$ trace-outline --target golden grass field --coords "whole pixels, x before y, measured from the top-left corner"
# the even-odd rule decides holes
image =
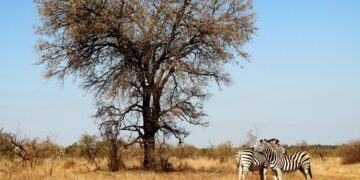
[[[237,179],[238,175],[235,166],[234,160],[229,158],[228,160],[214,160],[206,158],[186,159],[181,160],[173,158],[169,160],[173,165],[174,171],[169,173],[161,172],[158,173],[139,170],[140,163],[139,161],[125,162],[128,169],[118,172],[109,172],[106,168],[106,160],[99,160],[100,170],[95,170],[95,166],[88,163],[82,159],[72,159],[48,159],[41,165],[31,168],[28,166],[14,166],[14,163],[4,160],[0,161],[0,179],[24,179],[28,180],[47,179],[71,179],[78,180],[101,179],[117,179],[136,180],[140,179],[159,180],[163,180],[167,179],[174,180],[187,179],[185,180],[218,179]],[[360,164],[346,165],[341,164],[340,158],[328,157],[325,161],[315,158],[312,159],[312,167],[313,179],[321,179],[326,180],[333,179],[337,180],[350,179],[360,179]],[[305,179],[300,172],[295,172],[293,173],[284,173],[284,179]],[[259,179],[258,173],[249,173],[248,179]],[[269,170],[267,175],[267,179],[273,179]]]

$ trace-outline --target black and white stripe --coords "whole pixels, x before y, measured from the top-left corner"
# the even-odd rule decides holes
[[[269,166],[269,164],[265,156],[262,154],[258,152],[254,151],[254,149],[245,149],[247,150],[240,151],[235,155],[236,163],[239,173],[239,180],[243,179],[243,180],[247,177],[246,176],[249,171],[259,171],[260,177],[262,180],[266,179],[265,177],[266,171]]]
[[[268,140],[260,140],[260,144],[254,149],[259,152],[260,152],[266,157],[269,162],[271,168],[280,180],[282,179],[282,172],[289,172],[299,170],[303,173],[305,177],[309,180],[312,178],[310,166],[310,157],[307,153],[303,152],[296,152],[292,154],[288,155],[281,153],[281,149],[280,149]]]

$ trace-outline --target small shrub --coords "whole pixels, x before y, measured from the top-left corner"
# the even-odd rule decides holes
[[[15,154],[12,142],[11,141],[11,134],[9,133],[3,132],[1,129],[0,132],[0,157],[1,157],[5,159],[10,159],[14,158]]]
[[[105,144],[103,145],[106,145],[107,149],[105,153],[108,161],[108,163],[107,165],[110,171],[119,171],[119,170],[124,168],[125,166],[122,157],[122,148],[121,148],[123,145],[122,141],[114,137],[115,138],[111,138],[107,139]]]
[[[172,171],[172,165],[169,161],[169,160],[172,155],[172,151],[171,153],[172,146],[163,142],[163,143],[157,145],[155,150],[156,150],[155,166],[155,170],[158,171],[162,171],[167,172]]]
[[[194,169],[185,161],[180,161],[180,163],[177,167],[177,170],[180,171],[190,171]]]
[[[228,142],[218,145],[214,150],[214,158],[218,159],[222,162],[226,161],[230,156],[230,155],[234,154],[233,151],[232,146],[229,140]]]
[[[183,144],[178,146],[177,146],[172,149],[174,156],[180,159],[188,158],[192,158],[195,157],[197,150],[197,148],[196,147],[192,145]]]
[[[32,168],[42,164],[46,158],[56,154],[60,150],[59,146],[53,143],[50,137],[48,137],[44,140],[40,140],[37,138],[29,138],[22,136],[20,132],[16,134],[10,133],[6,133],[2,134],[3,138],[1,139],[2,143],[1,150],[2,154],[6,152],[10,160],[15,160],[17,157],[21,159],[18,164],[22,164],[23,166],[28,165]]]
[[[295,146],[298,152],[299,151],[308,151],[309,150],[309,146],[306,140],[302,140],[301,142],[296,144]]]
[[[348,144],[344,144],[341,149],[340,151],[342,159],[343,164],[349,164],[360,163],[360,139],[356,140],[354,140],[349,142]]]
[[[76,157],[80,157],[81,155],[80,150],[81,152],[80,147],[80,145],[76,144],[78,143],[74,143],[66,147],[65,148],[65,155],[68,157],[72,157],[72,158]]]

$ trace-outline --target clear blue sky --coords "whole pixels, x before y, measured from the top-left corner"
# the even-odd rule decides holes
[[[235,145],[239,145],[245,138],[246,132],[252,129],[258,133],[259,138],[278,137],[282,143],[293,144],[304,140],[312,144],[340,144],[360,137],[360,1],[354,0],[332,1],[326,0],[286,1],[288,0],[266,1],[255,0],[258,30],[256,35],[246,48],[252,56],[252,62],[245,65],[243,69],[231,67],[228,68],[234,78],[234,85],[219,91],[215,88],[211,90],[213,96],[205,105],[211,123],[209,128],[191,128],[193,132],[185,141],[198,146],[206,146],[210,143],[217,144],[229,140]],[[41,77],[44,67],[33,65],[37,58],[34,46],[38,38],[34,33],[33,25],[40,23],[33,1],[1,1],[0,15],[0,127],[13,132],[19,129],[26,135],[42,137],[49,135],[53,136],[56,142],[65,145],[75,142],[82,133],[97,133],[97,128],[91,116],[95,110],[92,95],[84,92],[70,79],[65,81],[63,88],[57,79],[46,80]]]

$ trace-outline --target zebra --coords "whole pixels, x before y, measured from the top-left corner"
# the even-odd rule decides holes
[[[259,171],[260,177],[260,179],[265,180],[266,178],[266,173],[268,166],[269,168],[269,163],[265,156],[261,153],[254,150],[254,146],[253,148],[237,152],[236,156],[235,157],[237,168],[239,172],[239,180],[243,179],[244,180],[245,179],[248,172],[249,171]],[[280,150],[279,149],[280,152],[285,154],[286,150],[278,144],[279,140],[273,138],[273,139],[270,140],[270,143],[274,144],[274,146],[278,146]]]
[[[307,153],[299,151],[289,155],[281,153],[279,151],[278,147],[274,146],[274,145],[270,140],[262,139],[259,144],[255,149],[257,151],[262,153],[267,159],[269,161],[270,167],[273,171],[273,173],[277,176],[274,176],[274,180],[276,177],[280,180],[282,180],[282,172],[290,172],[298,170],[300,170],[307,180],[311,180],[312,177],[310,165],[310,157]]]
[[[246,149],[242,151],[239,151],[236,155],[236,162],[237,168],[239,172],[239,180],[245,180],[248,171],[259,171],[260,177],[261,180],[265,180],[266,178],[266,173],[268,166],[269,168],[269,163],[264,155],[259,152],[255,151],[254,152],[254,148],[250,149]]]

